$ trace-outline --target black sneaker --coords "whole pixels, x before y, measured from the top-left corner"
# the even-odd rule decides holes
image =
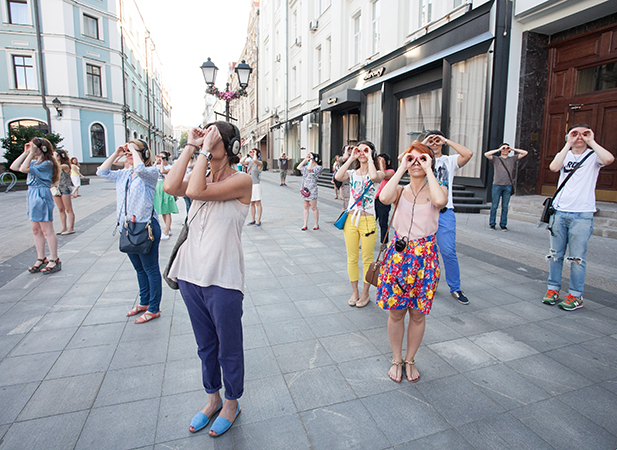
[[[502,231],[507,232],[508,230],[506,226],[502,226],[500,227]]]
[[[458,291],[453,292],[450,294],[462,304],[465,305],[469,304],[469,300],[460,290]]]
[[[494,225],[490,225],[490,230],[494,231],[496,230],[496,226]]]

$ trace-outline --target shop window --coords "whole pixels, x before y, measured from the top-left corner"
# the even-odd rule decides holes
[[[102,125],[97,123],[91,124],[90,133],[91,137],[92,157],[107,157],[106,151],[105,136],[105,131]]]
[[[433,130],[440,129],[441,125],[442,88],[436,89],[408,97],[399,100],[399,137],[398,141],[399,153],[409,147],[412,142],[417,139],[428,130]]]
[[[31,25],[30,21],[28,4],[26,0],[8,0],[7,5],[8,7],[9,23],[13,24],[26,25]]]
[[[83,13],[83,35],[96,39],[99,39],[98,19],[94,17],[88,15]]]
[[[24,90],[35,89],[35,79],[33,63],[33,58],[29,56],[21,56],[13,55],[13,63],[15,82],[15,88]]]
[[[21,127],[33,127],[45,134],[49,133],[49,128],[47,123],[41,121],[30,119],[22,119],[20,120],[13,121],[8,124],[9,129],[15,130]]]
[[[87,95],[102,97],[101,72],[101,67],[89,64],[86,64],[87,86]]]
[[[366,103],[367,107],[366,120],[366,139],[374,143],[377,148],[378,153],[382,153],[381,148],[383,123],[382,102],[382,91],[377,91],[367,95]]]
[[[606,90],[617,87],[617,63],[614,62],[585,69],[578,70],[577,79],[577,87],[576,94],[583,94]]]
[[[467,147],[474,152],[475,157],[470,160],[464,167],[457,172],[458,176],[479,178],[482,160],[483,141],[487,83],[488,59],[487,54],[482,54],[469,59],[453,64],[451,71],[450,116],[448,138]]]

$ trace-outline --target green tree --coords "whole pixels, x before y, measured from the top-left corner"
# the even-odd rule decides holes
[[[181,133],[181,137],[178,144],[178,149],[181,151],[186,145],[188,138],[188,131],[184,131]]]
[[[55,148],[63,148],[58,144],[64,139],[61,135],[54,133],[45,134],[34,127],[19,127],[9,129],[9,135],[5,138],[0,139],[2,146],[6,150],[3,155],[7,161],[5,164],[7,170],[15,159],[17,159],[23,152],[25,144],[35,137],[43,137],[49,140]],[[14,172],[20,179],[26,176],[18,172]]]

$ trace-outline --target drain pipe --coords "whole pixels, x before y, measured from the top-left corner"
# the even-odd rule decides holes
[[[46,86],[45,79],[44,60],[42,52],[43,48],[40,23],[39,0],[33,0],[35,23],[38,52],[38,60],[40,84],[40,88],[43,109],[46,111],[49,133],[52,133],[51,113],[46,101]]]

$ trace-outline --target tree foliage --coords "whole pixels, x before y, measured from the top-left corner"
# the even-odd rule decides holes
[[[178,149],[181,151],[183,149],[187,142],[188,138],[188,131],[183,131],[181,134],[181,136],[178,145]]]
[[[8,136],[5,138],[0,139],[3,148],[6,150],[3,155],[7,161],[5,164],[7,170],[15,159],[17,159],[23,152],[25,144],[35,137],[43,137],[49,140],[55,148],[60,148],[59,143],[64,139],[61,135],[54,133],[45,134],[35,127],[20,127],[16,128],[10,128]],[[17,172],[13,172],[21,178],[23,178],[23,174]]]

